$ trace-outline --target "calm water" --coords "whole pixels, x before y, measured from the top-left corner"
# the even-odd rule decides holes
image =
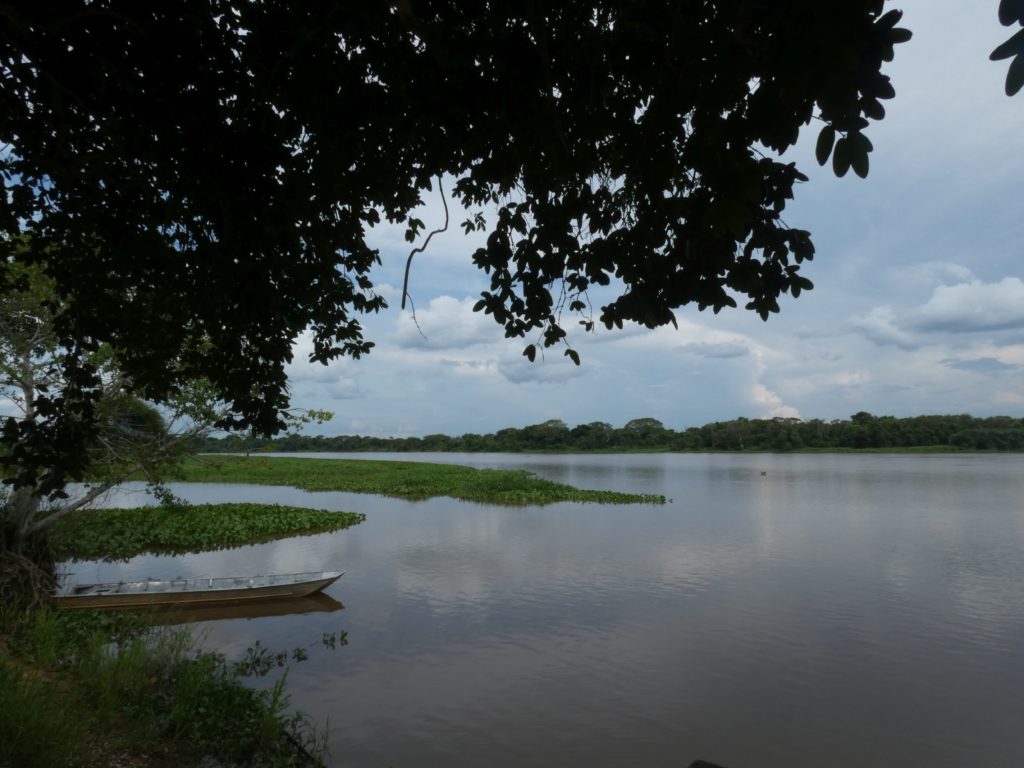
[[[173,486],[191,500],[259,500],[366,512],[367,522],[347,531],[197,556],[135,559],[125,564],[75,563],[76,578],[228,574],[342,568],[348,573],[328,591],[345,609],[200,623],[208,644],[239,656],[256,639],[275,651],[307,645],[311,657],[288,672],[293,704],[331,725],[332,763],[339,766],[682,766],[699,757],[734,768],[819,768],[823,766],[1024,766],[1024,456],[672,455],[530,456],[440,454],[414,458],[485,466],[525,467],[545,477],[582,486],[664,494],[674,500],[665,506],[554,505],[542,508],[501,508],[442,499],[415,503],[340,493],[314,494],[252,486]],[[326,649],[322,635],[346,629],[348,646]]]

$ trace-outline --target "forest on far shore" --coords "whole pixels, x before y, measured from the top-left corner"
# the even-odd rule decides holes
[[[204,453],[276,451],[285,452],[407,452],[652,451],[750,451],[939,449],[971,451],[1024,451],[1024,419],[1001,416],[981,418],[964,415],[931,415],[901,418],[860,412],[845,420],[804,420],[793,418],[751,419],[741,418],[675,431],[654,418],[636,418],[617,428],[606,422],[592,422],[572,427],[557,419],[520,428],[505,428],[494,433],[453,435],[433,434],[422,437],[379,437],[352,435],[331,436],[292,434],[272,439],[234,435],[197,441],[196,450]]]

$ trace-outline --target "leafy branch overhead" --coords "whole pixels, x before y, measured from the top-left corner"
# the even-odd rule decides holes
[[[835,174],[841,178],[852,168],[861,179],[867,177],[869,166],[869,154],[874,147],[862,131],[869,126],[869,118],[877,120],[884,118],[885,110],[882,101],[895,97],[895,91],[888,77],[879,71],[873,73],[869,80],[860,86],[859,96],[855,101],[835,102],[824,100],[819,102],[821,112],[819,116],[825,123],[818,137],[816,145],[816,159],[820,165],[825,165],[831,155]],[[890,10],[881,16],[875,24],[879,31],[880,55],[881,61],[893,61],[895,44],[907,42],[911,37],[911,31],[895,26],[903,16],[900,10]]]
[[[779,299],[813,287],[800,269],[815,253],[809,231],[788,225],[781,216],[804,174],[778,158],[815,117],[825,121],[818,158],[831,156],[836,173],[866,175],[871,144],[864,132],[894,90],[881,68],[908,34],[882,0],[727,0],[693,3],[619,1],[461,4],[428,0],[369,3],[301,2],[121,3],[109,0],[6,5],[0,30],[0,167],[7,204],[0,210],[0,273],[15,261],[43,264],[62,301],[55,330],[65,354],[68,392],[87,406],[97,375],[87,360],[98,344],[110,345],[133,393],[160,403],[190,379],[208,380],[230,408],[222,426],[277,432],[289,403],[285,370],[298,334],[311,329],[315,362],[370,352],[359,316],[385,308],[370,276],[380,257],[368,234],[382,219],[404,224],[413,237],[425,227],[411,215],[438,178],[453,178],[452,198],[468,210],[467,229],[491,228],[485,245],[471,256],[491,280],[478,305],[515,338],[530,337],[547,347],[566,343],[565,316],[610,327],[671,324],[679,307],[719,310],[742,303],[764,318],[779,310]],[[62,436],[66,462],[91,429],[88,406],[74,425],[55,408],[33,428]],[[23,466],[45,462],[31,434],[8,431]],[[589,310],[591,290],[604,304]]]
[[[998,47],[991,53],[990,58],[995,61],[1012,58],[1006,77],[1005,89],[1008,96],[1015,96],[1024,86],[1024,0],[1000,0],[999,11],[999,20],[1005,26],[1010,26],[1015,23],[1023,27],[1009,39]]]

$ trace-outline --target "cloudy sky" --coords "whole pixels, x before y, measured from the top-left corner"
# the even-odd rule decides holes
[[[764,322],[744,310],[703,313],[687,308],[678,311],[679,329],[579,332],[570,339],[584,362],[578,369],[557,350],[531,366],[522,355],[524,340],[507,340],[492,319],[470,311],[487,282],[467,258],[477,244],[453,225],[464,218],[456,208],[452,230],[415,258],[411,286],[420,330],[398,309],[401,274],[409,248],[398,229],[379,228],[373,235],[384,262],[375,279],[392,308],[364,323],[378,348],[367,358],[324,366],[305,364],[308,345],[300,339],[290,374],[295,404],[334,411],[333,421],[310,432],[391,436],[480,433],[557,418],[573,424],[600,420],[618,426],[635,417],[655,417],[675,430],[737,416],[842,419],[860,410],[900,416],[941,413],[1024,415],[1024,210],[1019,188],[1024,178],[1024,92],[1011,100],[1002,90],[1008,62],[990,63],[988,53],[1014,31],[998,25],[996,0],[906,0],[889,4],[906,11],[902,24],[915,33],[885,70],[896,86],[897,98],[886,103],[887,117],[868,131],[875,147],[869,178],[835,178],[813,160],[813,129],[787,157],[811,177],[787,211],[786,222],[812,231],[818,255],[803,273],[817,286],[796,300],[784,295],[781,313]],[[435,200],[420,215],[430,229],[444,219]]]

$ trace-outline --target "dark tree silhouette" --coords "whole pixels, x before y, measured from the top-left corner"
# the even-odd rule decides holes
[[[311,328],[317,362],[370,351],[358,315],[385,307],[370,278],[379,255],[367,242],[367,230],[383,218],[405,224],[413,241],[424,227],[411,213],[441,177],[453,178],[452,196],[466,208],[465,228],[489,230],[486,246],[471,256],[491,280],[476,309],[491,314],[533,359],[537,344],[567,347],[563,322],[663,325],[685,304],[718,311],[741,300],[763,318],[779,310],[778,297],[811,288],[800,266],[815,254],[808,231],[789,226],[781,216],[803,174],[778,158],[808,125],[818,137],[818,161],[865,176],[871,145],[864,131],[895,92],[881,67],[910,35],[881,0],[728,0],[694,3],[625,0],[463,4],[429,0],[360,3],[215,0],[167,4],[104,0],[6,3],[0,10],[0,274],[13,259],[40,264],[56,284],[62,304],[55,325],[66,351],[63,390],[40,394],[33,427],[7,421],[3,442],[19,483],[34,483],[42,467],[55,482],[84,472],[82,445],[95,430],[98,384],[88,353],[109,343],[133,393],[160,402],[187,380],[209,379],[238,416],[223,425],[274,433],[288,404],[285,370],[297,334]],[[592,314],[587,289],[612,284],[616,293]],[[1021,2],[1004,0],[1004,20],[1017,18]]]

